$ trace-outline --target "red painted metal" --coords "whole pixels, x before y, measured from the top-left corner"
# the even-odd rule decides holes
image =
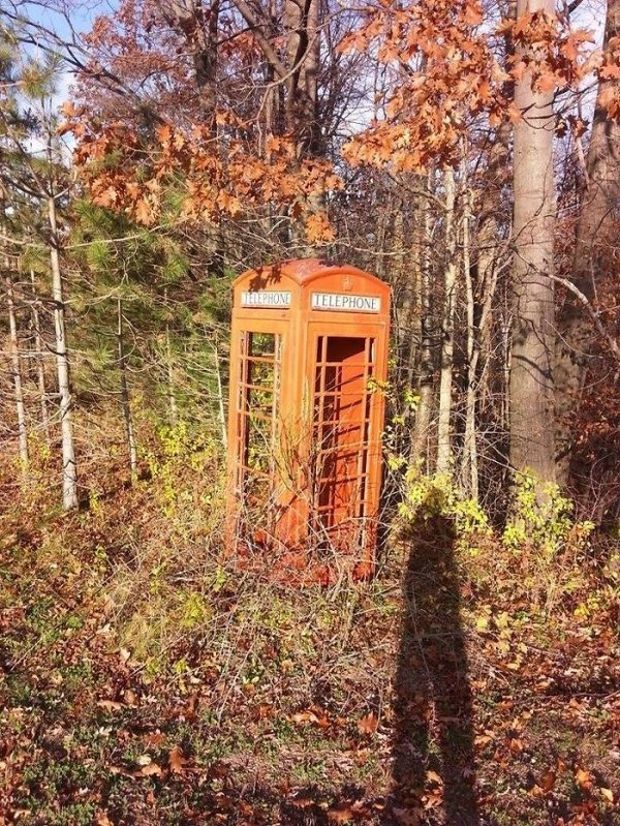
[[[289,560],[302,567],[322,560],[347,558],[357,571],[370,571],[374,558],[382,470],[381,445],[384,411],[382,385],[387,375],[390,287],[372,275],[347,265],[328,265],[315,258],[285,262],[243,273],[234,283],[231,349],[227,506],[228,514],[227,544],[230,550],[246,553],[281,550]]]

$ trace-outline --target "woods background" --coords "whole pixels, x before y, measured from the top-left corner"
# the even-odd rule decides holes
[[[6,2],[0,11],[0,237],[2,280],[0,395],[2,606],[7,637],[1,648],[7,709],[5,817],[44,823],[128,823],[227,822],[369,822],[610,823],[618,775],[617,632],[620,430],[618,243],[620,192],[620,2],[587,0],[340,2],[329,0],[123,0],[100,10],[69,2]],[[385,524],[390,536],[379,578],[364,591],[340,582],[334,594],[291,594],[270,582],[236,581],[221,557],[231,281],[244,268],[308,255],[353,264],[379,275],[393,288],[393,334],[387,399]],[[253,789],[236,757],[251,750],[236,728],[273,729],[295,758],[258,757]],[[133,729],[127,719],[94,755],[89,729],[102,715],[144,715],[156,684],[162,716]],[[42,734],[84,713],[84,742],[51,746]],[[315,765],[317,732],[358,768],[329,761],[290,778],[288,765]],[[411,594],[406,570],[419,586],[415,629],[399,613]],[[412,748],[424,772],[403,778],[397,755]],[[424,649],[440,615],[448,625],[445,648]],[[549,721],[526,739],[539,703]],[[77,773],[78,754],[92,755],[92,774]],[[428,676],[413,689],[404,675],[417,669]],[[67,768],[49,786],[50,759]],[[293,644],[301,622],[308,630],[307,647]],[[204,745],[225,729],[216,757]],[[502,796],[492,787],[495,770],[505,774]],[[36,725],[23,725],[24,708],[35,708]],[[352,676],[353,656],[372,664]],[[335,639],[339,648],[323,655],[323,642]],[[420,569],[419,549],[436,567]]]

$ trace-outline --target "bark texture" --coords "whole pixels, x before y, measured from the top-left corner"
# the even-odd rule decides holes
[[[72,398],[66,336],[64,294],[58,246],[58,234],[55,199],[51,194],[47,200],[50,235],[50,259],[52,275],[52,289],[54,309],[55,343],[60,415],[62,448],[62,466],[63,506],[66,511],[78,507],[77,471],[73,430],[72,411]]]
[[[478,476],[476,421],[477,387],[476,381],[479,350],[476,344],[475,313],[475,302],[471,263],[470,244],[471,193],[467,184],[465,200],[465,209],[463,217],[463,268],[465,285],[467,330],[466,346],[467,362],[467,379],[465,425],[461,479],[464,490],[477,502],[479,494]],[[462,177],[466,181],[465,169]]]
[[[158,0],[157,4],[166,22],[185,39],[192,59],[196,86],[200,94],[200,105],[205,121],[215,133],[216,129],[215,115],[216,111],[217,97],[218,41],[220,7],[219,0],[214,0],[207,9],[201,0]]]
[[[32,295],[32,325],[34,337],[34,358],[36,362],[37,379],[41,417],[41,427],[45,437],[46,442],[49,446],[51,440],[45,371],[45,354],[43,338],[41,332],[40,318],[36,282],[34,270],[30,269],[30,276]]]
[[[457,272],[456,255],[455,212],[456,187],[453,169],[446,169],[444,174],[445,192],[445,229],[447,258],[444,271],[444,300],[440,376],[437,445],[437,473],[448,473],[451,469],[451,425],[452,403],[452,381],[454,350],[454,319],[456,303]]]
[[[523,77],[515,85],[515,102],[522,115],[514,130],[513,307],[512,344],[510,378],[510,460],[513,470],[532,473],[541,482],[553,481],[555,477],[554,399],[552,370],[554,338],[553,240],[555,212],[553,154],[553,92],[537,92],[532,86],[530,71],[526,71]],[[534,11],[554,13],[554,0],[518,0],[517,16]]]
[[[420,275],[419,286],[420,345],[419,386],[418,392],[419,398],[411,440],[411,452],[410,461],[412,466],[424,467],[428,457],[428,443],[432,414],[434,390],[433,379],[434,375],[431,306],[430,253],[431,217],[428,201],[425,197],[422,202],[418,234]],[[426,190],[430,189],[430,176],[424,183]]]

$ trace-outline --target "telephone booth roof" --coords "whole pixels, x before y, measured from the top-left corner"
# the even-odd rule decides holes
[[[237,287],[249,279],[251,288],[256,289],[261,289],[278,282],[283,275],[302,288],[317,279],[332,275],[336,276],[343,275],[355,276],[389,293],[390,289],[389,285],[374,275],[349,265],[330,264],[318,258],[311,258],[307,259],[293,259],[248,270],[236,278],[233,283],[233,287]]]

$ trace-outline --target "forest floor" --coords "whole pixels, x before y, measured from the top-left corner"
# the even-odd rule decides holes
[[[555,579],[538,566],[526,572],[517,556],[498,569],[499,547],[490,537],[464,549],[447,520],[432,516],[392,539],[389,552],[371,582],[299,589],[236,570],[219,558],[219,494],[205,495],[204,469],[211,460],[207,451],[183,473],[152,463],[150,481],[91,489],[90,509],[63,516],[52,503],[45,477],[18,495],[10,473],[2,481],[1,501],[12,503],[0,518],[0,822],[73,826],[123,824],[442,824],[616,824],[620,822],[620,657],[617,546],[609,542],[552,563],[564,573]]]

